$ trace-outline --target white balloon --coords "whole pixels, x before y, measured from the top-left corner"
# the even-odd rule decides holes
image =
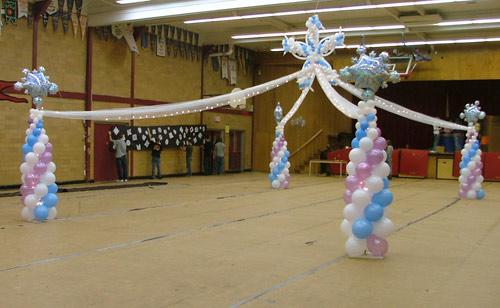
[[[356,204],[350,203],[344,207],[343,214],[344,214],[344,218],[350,221],[353,221],[363,215],[363,207],[359,206],[354,205]]]
[[[31,166],[35,165],[38,161],[38,158],[36,154],[32,152],[26,154],[25,159],[27,164]]]
[[[357,257],[361,256],[365,253],[366,249],[366,240],[356,238],[355,236],[352,236],[346,241],[345,246],[346,251],[349,257]]]
[[[356,173],[356,169],[355,171],[356,166],[353,162],[349,162],[346,166],[346,170],[349,175],[355,175]]]
[[[476,191],[475,191],[472,189],[468,191],[466,195],[467,199],[476,199]]]
[[[468,177],[469,176],[471,171],[467,168],[463,168],[460,170],[460,174],[465,177]]]
[[[289,174],[289,169],[285,167],[283,170],[283,174],[286,176],[290,175]]]
[[[366,102],[364,101],[359,101],[358,103],[358,107],[361,108],[367,107],[366,106]]]
[[[395,229],[395,227],[391,220],[385,217],[383,217],[380,221],[373,223],[373,234],[374,234],[380,237],[385,238],[392,233]]]
[[[31,134],[31,130],[30,129],[26,129],[25,134],[26,132],[26,136],[29,136]]]
[[[274,162],[270,162],[269,164],[269,168],[272,169],[273,169],[275,165]],[[52,170],[51,172],[53,172]],[[48,171],[48,168],[47,169]]]
[[[287,141],[284,141],[283,143],[286,148],[287,145]]]
[[[21,216],[24,220],[28,221],[32,221],[34,218],[34,216],[33,209],[29,208],[28,206],[24,206],[22,210],[21,211]]]
[[[346,219],[345,218],[342,222],[340,227],[342,232],[347,236],[349,237],[352,236],[352,226],[350,222]]]
[[[368,128],[367,131],[367,136],[372,140],[376,139],[378,137],[378,133],[376,129],[377,128]]]
[[[55,181],[55,175],[51,172],[45,172],[40,178],[40,183],[43,183],[47,185],[53,184]]]
[[[468,143],[464,145],[464,149],[466,149],[468,151],[471,147],[472,146]]]
[[[279,157],[274,157],[273,160],[274,163],[279,163],[280,159]]]
[[[482,186],[481,187],[481,183],[476,182],[472,185],[472,189],[475,191],[479,191],[480,190]]]
[[[52,207],[49,209],[48,218],[46,219],[51,220],[55,219],[57,215],[57,211],[56,207]]]
[[[41,134],[46,134],[46,131],[43,127],[41,130]]]
[[[45,134],[40,134],[39,138],[38,140],[44,144],[47,144],[49,140],[49,137]]]
[[[28,207],[32,208],[36,207],[38,200],[38,198],[33,194],[28,194],[24,200],[24,204]]]
[[[365,152],[361,149],[357,148],[350,150],[349,157],[350,161],[354,162],[355,163],[359,163],[365,161],[366,157],[366,156]]]
[[[273,147],[276,147],[278,143],[279,142],[275,141],[273,143]]]
[[[360,129],[361,127],[359,122],[358,121],[355,125],[356,130],[357,129]]]
[[[381,177],[387,177],[390,173],[391,170],[388,164],[384,162],[375,167],[373,170],[372,174]]]
[[[291,165],[290,162],[287,162],[286,164],[286,168],[289,169]]]
[[[482,153],[482,152],[479,148],[476,152],[480,157]]]
[[[466,178],[462,175],[460,175],[458,179],[459,183],[464,183],[465,180],[466,182]]]
[[[382,151],[383,155],[383,160],[384,162],[387,161],[387,153],[384,149],[384,151]]]
[[[477,163],[478,162],[482,161],[481,160],[481,156],[477,154],[473,157],[472,161]]]
[[[374,175],[372,175],[365,180],[365,185],[370,193],[376,193],[382,190],[384,186],[384,184],[382,178],[378,176]]]
[[[34,192],[35,196],[39,199],[46,195],[48,192],[48,188],[46,184],[40,183],[35,186]]]
[[[362,189],[356,189],[352,195],[352,203],[359,207],[363,207],[367,205],[370,201],[370,194],[366,191]]]
[[[36,125],[32,123],[32,125],[31,123],[29,127],[32,131],[36,126]]]
[[[463,156],[467,153],[467,150],[463,149],[462,149],[460,153],[461,153],[462,157]]]
[[[360,140],[359,145],[359,147],[366,152],[372,149],[373,145],[373,140],[368,137],[364,137]]]
[[[35,154],[40,154],[45,151],[45,145],[43,143],[39,142],[38,142],[34,144],[33,148],[33,152],[37,153]]]
[[[480,176],[477,176],[476,180],[478,183],[482,183],[484,181],[484,177],[482,175],[478,175]]]
[[[273,188],[279,188],[280,186],[280,181],[278,180],[273,180],[271,185],[272,185]]]
[[[467,166],[468,169],[473,170],[475,167],[476,163],[474,161],[470,161]]]
[[[20,165],[20,170],[22,174],[26,174],[32,171],[32,165],[31,167],[28,163],[24,162]]]
[[[285,156],[284,155],[284,150],[283,152],[282,150],[278,152],[278,156],[281,157]]]
[[[369,125],[370,128],[376,128],[377,127],[377,123],[375,122],[370,122]]]
[[[283,182],[285,179],[285,175],[283,174],[279,174],[278,176],[278,180],[281,182]]]

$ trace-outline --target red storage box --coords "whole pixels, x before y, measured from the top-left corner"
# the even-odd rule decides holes
[[[483,175],[485,180],[496,181],[500,181],[500,152],[483,152],[482,154],[483,168]]]
[[[423,178],[427,176],[428,162],[428,151],[426,150],[401,149],[400,157],[399,172],[399,177],[416,177]]]
[[[453,176],[455,177],[459,177],[460,175],[460,169],[459,165],[461,161],[462,156],[460,151],[458,151],[454,153],[453,171]]]
[[[333,151],[328,153],[328,160],[341,160],[346,162],[347,163],[342,165],[342,174],[346,174],[346,165],[349,161],[349,153],[351,149],[349,148],[343,148],[345,149],[341,149]],[[330,172],[335,175],[341,174],[340,173],[340,165],[336,164],[329,164]]]
[[[394,149],[392,155],[392,168],[391,175],[394,176],[398,176],[399,174],[400,155],[401,151],[400,149]]]

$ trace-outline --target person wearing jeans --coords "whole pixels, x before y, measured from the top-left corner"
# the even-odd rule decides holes
[[[225,145],[220,138],[216,141],[218,142],[215,144],[216,164],[216,171],[217,175],[224,173],[224,159]]]
[[[160,161],[161,153],[161,146],[160,142],[156,142],[153,144],[152,155],[152,178],[155,178],[155,168],[156,170],[156,176],[159,180],[161,177],[161,159]]]
[[[111,132],[108,132],[109,136],[109,140],[113,143],[113,147],[115,150],[115,155],[118,177],[118,181],[124,182],[128,182],[128,169],[127,152],[125,138],[124,134],[119,135],[120,139],[112,139]]]

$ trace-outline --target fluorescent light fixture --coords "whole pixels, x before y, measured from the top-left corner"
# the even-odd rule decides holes
[[[143,2],[147,2],[151,0],[117,0],[116,2],[119,4],[129,4]]]
[[[443,40],[421,41],[412,41],[403,43],[401,42],[376,43],[374,44],[365,44],[366,47],[371,48],[393,47],[404,46],[411,46],[434,45],[462,44],[469,43],[475,43],[496,42],[500,42],[500,37],[494,37],[492,38],[480,38],[458,39]],[[357,48],[361,45],[347,45],[336,48],[338,49],[352,49]],[[273,48],[269,51],[278,52],[283,51],[283,48]]]
[[[285,16],[297,15],[314,14],[335,12],[363,10],[387,8],[411,6],[417,6],[437,4],[441,4],[463,2],[469,2],[473,0],[426,0],[424,1],[400,2],[383,4],[363,5],[343,7],[336,7],[319,9],[315,9],[291,11],[272,13],[267,13],[247,15],[237,16],[232,16],[212,18],[189,20],[183,22],[187,24],[200,23],[215,22],[239,20],[263,18]]]
[[[500,23],[500,18],[492,18],[490,19],[482,19],[472,20],[456,21],[440,22],[433,25],[437,26],[446,26],[465,25],[483,24],[492,23]]]
[[[340,28],[320,30],[320,34],[331,33],[337,32],[341,30],[344,32],[353,32],[362,31],[364,32],[369,31],[388,30],[403,29],[406,27],[403,25],[386,25],[382,26],[372,26],[360,27]],[[305,35],[307,31],[294,31],[296,32],[273,33],[255,34],[239,35],[235,35],[230,38],[237,40],[245,39],[266,38],[289,36],[294,36]]]

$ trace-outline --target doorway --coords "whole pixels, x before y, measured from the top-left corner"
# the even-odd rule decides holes
[[[95,181],[109,181],[117,179],[115,153],[110,142],[108,133],[115,124],[102,124],[96,123],[94,127],[94,178]]]
[[[243,131],[235,130],[231,130],[229,134],[229,171],[238,172],[244,171],[243,170]]]

